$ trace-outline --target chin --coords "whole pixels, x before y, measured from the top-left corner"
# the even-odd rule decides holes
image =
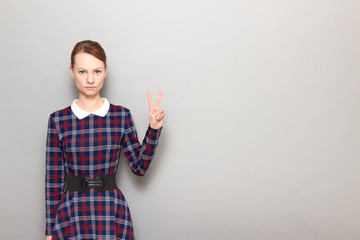
[[[93,96],[98,94],[100,92],[98,91],[92,91],[84,90],[86,91],[82,91],[82,95],[83,94],[87,96]]]

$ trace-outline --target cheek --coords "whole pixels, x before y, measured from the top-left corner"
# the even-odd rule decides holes
[[[103,74],[99,76],[98,75],[98,80],[99,82],[103,82],[105,78],[105,75]]]
[[[86,80],[86,75],[85,74],[83,75],[78,74],[80,73],[76,73],[74,76],[76,81],[79,81],[80,82],[84,80],[85,78]]]
[[[84,77],[80,75],[79,76],[78,74],[74,76],[74,79],[77,86],[81,86],[82,85],[84,81]]]
[[[104,83],[104,77],[102,77],[99,82],[101,83],[99,85],[102,87]]]
[[[76,83],[77,88],[81,88],[81,83],[79,81],[75,80],[75,85]]]

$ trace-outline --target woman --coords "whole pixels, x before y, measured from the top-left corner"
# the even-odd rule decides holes
[[[70,71],[79,91],[79,98],[74,100],[70,106],[54,112],[49,115],[46,149],[45,197],[46,201],[46,240],[69,239],[84,239],[88,240],[111,239],[134,239],[133,226],[128,205],[122,193],[115,183],[115,178],[121,151],[123,150],[131,170],[136,175],[143,176],[147,170],[154,156],[161,132],[164,119],[164,110],[159,107],[162,94],[161,89],[154,106],[151,95],[147,90],[150,114],[148,127],[141,145],[138,139],[137,133],[130,110],[123,106],[111,104],[106,98],[99,96],[107,73],[106,56],[104,51],[98,42],[87,40],[76,44],[72,52]]]

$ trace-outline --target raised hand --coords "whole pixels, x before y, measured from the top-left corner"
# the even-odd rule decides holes
[[[158,129],[161,128],[162,125],[164,120],[164,115],[165,115],[163,110],[164,109],[159,107],[163,90],[160,90],[156,101],[156,105],[153,104],[151,95],[149,90],[147,91],[149,106],[149,119],[150,127],[154,129]]]

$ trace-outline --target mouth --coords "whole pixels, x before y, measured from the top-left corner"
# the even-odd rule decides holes
[[[86,87],[86,89],[91,90],[95,89],[95,87]]]

